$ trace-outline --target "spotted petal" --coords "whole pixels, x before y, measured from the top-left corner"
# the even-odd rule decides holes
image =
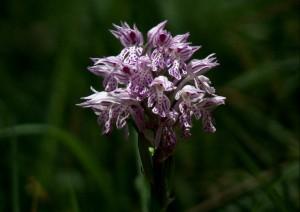
[[[167,113],[169,112],[170,106],[170,102],[167,96],[163,95],[156,97],[157,98],[156,101],[154,108],[152,110],[153,113],[156,114],[157,114],[162,117],[166,117]]]
[[[174,60],[173,64],[172,65],[168,70],[168,73],[172,76],[178,80],[180,80],[182,77],[180,71],[180,61],[178,60]]]
[[[116,125],[118,129],[123,128],[126,124],[126,120],[130,115],[130,114],[127,107],[123,107],[119,109],[119,111],[118,116],[116,121]]]
[[[212,122],[212,118],[210,112],[209,112],[205,110],[203,110],[202,113],[202,120],[203,130],[206,132],[210,132],[212,133],[216,131],[216,129],[213,124]]]
[[[158,87],[160,89],[161,87],[161,91],[171,91],[177,88],[173,85],[173,83],[169,81],[167,77],[163,76],[159,76],[154,79],[150,85],[150,87]]]
[[[211,82],[208,78],[202,75],[198,76],[194,78],[195,85],[197,88],[202,90],[208,93],[209,94],[214,94],[215,92],[215,91],[214,87],[210,86]]]
[[[148,102],[147,103],[148,107],[153,107],[154,104],[156,100],[156,95],[155,91],[151,91],[149,97],[148,98]]]
[[[130,47],[124,48],[119,55],[119,56],[125,65],[136,65],[137,62],[139,58],[142,54],[143,49],[142,47],[132,46]]]
[[[192,127],[192,112],[190,107],[183,102],[179,104],[179,111],[180,109],[181,115],[179,117],[179,121],[182,129],[183,129],[185,137],[190,136],[190,130]]]
[[[161,50],[156,49],[152,52],[151,56],[152,62],[152,71],[156,72],[156,71],[164,69],[166,66],[166,62],[163,51]]]
[[[117,79],[115,78],[113,74],[109,74],[111,75],[106,76],[103,81],[103,86],[105,89],[105,91],[112,91],[116,89],[118,85]]]

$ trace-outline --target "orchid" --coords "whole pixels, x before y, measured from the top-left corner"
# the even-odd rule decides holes
[[[186,137],[190,136],[193,123],[193,118],[202,120],[202,129],[207,132],[215,132],[216,128],[213,123],[212,112],[216,107],[225,103],[225,97],[218,96],[209,79],[204,74],[209,70],[219,65],[213,53],[203,59],[191,59],[194,53],[199,50],[201,46],[194,46],[188,41],[189,33],[173,36],[165,29],[167,21],[163,21],[148,31],[147,36],[147,41],[144,45],[143,35],[136,26],[130,27],[126,22],[119,25],[114,25],[115,29],[110,32],[120,41],[124,48],[118,55],[101,58],[92,58],[94,64],[88,68],[93,74],[103,77],[103,86],[105,91],[97,91],[93,89],[94,94],[83,98],[83,102],[79,106],[92,109],[98,117],[98,122],[103,128],[103,134],[110,133],[114,127],[121,129],[127,125],[127,121],[132,117],[133,124],[142,140],[146,140],[146,146],[154,148],[153,165],[158,161],[162,162],[168,159],[173,153],[178,141],[178,133]]]
[[[142,34],[135,25],[131,27],[126,23],[121,23],[121,26],[114,25],[115,29],[111,31],[114,36],[119,39],[124,48],[118,55],[101,58],[93,58],[94,65],[88,69],[96,75],[104,78],[103,85],[105,91],[96,92],[92,95],[85,98],[83,103],[79,104],[80,106],[92,108],[98,117],[100,125],[104,125],[103,133],[109,133],[115,124],[118,128],[124,127],[127,119],[132,115],[136,129],[144,129],[140,126],[149,126],[149,121],[157,121],[152,126],[159,127],[172,111],[179,115],[172,125],[168,125],[168,134],[177,134],[176,126],[179,124],[184,136],[189,136],[192,125],[192,118],[202,119],[203,130],[210,132],[214,132],[215,128],[212,123],[212,110],[217,106],[224,104],[225,98],[215,94],[215,89],[211,86],[211,82],[204,74],[209,70],[219,65],[216,59],[215,54],[211,54],[203,59],[194,59],[190,60],[192,56],[201,46],[192,46],[188,39],[189,33],[173,36],[165,28],[167,21],[163,21],[148,31],[147,36],[148,42],[144,45],[144,40]],[[138,115],[135,109],[140,107]],[[156,116],[156,119],[151,119]]]
[[[163,21],[148,31],[147,36],[148,43],[144,44],[143,36],[136,26],[131,27],[126,23],[121,23],[121,26],[114,25],[115,29],[111,30],[112,34],[120,41],[124,48],[118,55],[101,58],[93,58],[94,65],[88,68],[93,74],[103,77],[103,86],[105,91],[98,92],[94,90],[94,94],[90,96],[83,98],[84,102],[78,105],[84,107],[88,107],[93,109],[98,118],[99,124],[104,126],[103,131],[104,134],[109,133],[115,124],[117,128],[123,128],[126,124],[126,120],[132,117],[136,128],[142,130],[138,133],[144,133],[142,126],[149,126],[149,122],[155,122],[150,125],[157,127],[165,122],[164,120],[170,116],[170,113],[177,114],[172,124],[166,125],[167,127],[163,129],[169,137],[176,137],[177,132],[176,128],[177,124],[182,130],[183,136],[189,136],[192,125],[192,118],[202,119],[203,130],[210,132],[214,132],[215,128],[212,123],[212,110],[217,106],[224,104],[225,98],[215,94],[215,89],[211,86],[211,82],[204,74],[209,70],[219,65],[216,59],[215,54],[211,54],[203,59],[194,59],[190,60],[192,56],[201,46],[192,46],[188,39],[189,33],[173,36],[165,29],[167,21]],[[162,139],[161,135],[157,140],[165,140],[166,136]]]

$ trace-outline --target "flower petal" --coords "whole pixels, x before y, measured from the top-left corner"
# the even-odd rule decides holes
[[[195,86],[199,89],[203,90],[209,94],[214,94],[215,92],[215,91],[214,87],[210,86],[211,83],[209,79],[206,77],[202,75],[201,75],[194,78]]]
[[[118,84],[116,79],[115,79],[113,74],[109,74],[111,75],[106,76],[103,81],[103,85],[105,89],[105,91],[109,92],[115,90],[117,88]]]
[[[166,62],[162,51],[160,51],[157,49],[156,49],[152,52],[151,56],[152,62],[152,71],[156,72],[157,71],[161,69],[164,69],[166,66]]]
[[[123,108],[119,113],[116,121],[116,126],[118,129],[123,128],[126,124],[126,120],[129,116],[130,115],[127,109]]]
[[[156,100],[156,96],[155,92],[151,92],[148,98],[148,102],[147,103],[148,107],[152,107],[154,104]]]
[[[173,85],[173,83],[169,81],[167,77],[163,76],[159,76],[154,79],[150,85],[150,87],[154,87],[158,86],[162,88],[162,91],[171,91],[177,88]]]
[[[212,97],[204,98],[198,105],[197,103],[198,107],[199,107],[203,108],[207,110],[209,109],[209,110],[213,109],[218,106],[224,104],[225,104],[225,99],[227,98],[220,96],[216,96]]]
[[[207,57],[201,60],[195,59],[190,62],[188,66],[188,71],[198,75],[202,75],[203,74],[212,68],[218,65],[220,65],[219,64],[214,56],[215,55],[214,53],[207,56]]]
[[[209,132],[213,133],[217,130],[216,129],[213,124],[212,122],[212,118],[210,112],[203,110],[202,113],[202,121],[203,129],[205,132]]]
[[[157,114],[162,117],[166,117],[166,115],[169,111],[170,107],[170,102],[168,98],[164,95],[157,97],[155,106],[154,107],[152,110],[153,113],[156,114]]]
[[[168,70],[168,73],[172,76],[178,80],[180,80],[182,78],[180,72],[180,64],[179,60],[174,60],[173,64],[172,65]]]

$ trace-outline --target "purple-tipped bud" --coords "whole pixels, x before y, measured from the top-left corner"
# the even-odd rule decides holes
[[[120,26],[113,24],[113,25],[115,28],[115,30],[110,30],[110,31],[116,38],[120,40],[120,41],[124,47],[135,46],[141,46],[143,43],[143,38],[142,34],[134,24],[133,28],[129,28],[131,27],[125,22],[126,23],[121,23],[121,26]]]
[[[212,68],[217,66],[220,64],[217,61],[216,57],[213,56],[215,55],[214,53],[207,56],[207,57],[201,60],[195,59],[194,59],[189,63],[188,68],[188,72],[194,73],[194,74],[198,75],[202,75],[203,74]]]
[[[156,26],[149,30],[147,34],[149,46],[150,44],[152,47],[156,47],[166,45],[170,43],[171,39],[172,38],[170,33],[165,30],[164,29],[167,22],[168,21],[163,21]]]
[[[161,30],[156,36],[154,36],[152,45],[155,47],[164,46],[168,47],[167,46],[169,45],[172,38],[171,34],[165,30]]]
[[[200,46],[189,46],[189,44],[187,43],[177,43],[177,44],[172,46],[171,48],[174,50],[174,54],[178,56],[182,61],[186,61],[190,59],[193,54],[201,48]]]
[[[177,36],[173,37],[172,42],[172,44],[181,43],[186,43],[190,35],[191,34],[187,32],[187,33],[179,35],[175,35]]]

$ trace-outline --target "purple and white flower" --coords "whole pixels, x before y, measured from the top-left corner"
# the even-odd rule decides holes
[[[188,61],[191,57],[200,47],[201,46],[191,46],[189,42],[187,42],[188,36],[189,38],[189,33],[185,33],[185,34],[175,36],[172,40],[170,46],[170,56],[171,58],[169,68],[168,70],[169,74],[178,80],[180,80],[183,76],[187,74],[187,66],[186,61]]]
[[[204,131],[211,132],[215,132],[216,128],[213,124],[212,112],[216,107],[225,103],[225,97],[216,95],[215,88],[211,86],[211,81],[204,74],[209,70],[219,65],[216,59],[215,54],[211,54],[203,59],[191,59],[192,56],[201,46],[192,46],[188,40],[189,33],[173,36],[165,29],[167,21],[163,21],[148,31],[146,44],[144,44],[143,36],[136,26],[131,27],[126,23],[121,23],[121,26],[114,25],[115,29],[111,31],[114,36],[119,39],[121,43],[124,47],[118,55],[101,58],[93,58],[94,65],[88,68],[95,75],[103,77],[103,86],[105,91],[99,92],[93,89],[93,94],[83,98],[84,102],[78,104],[79,106],[92,109],[98,117],[98,122],[103,128],[103,133],[110,133],[114,126],[119,129],[125,127],[128,119],[132,119],[135,126],[140,133],[144,133],[152,131],[155,136],[154,141],[149,142],[163,153],[162,159],[172,153],[177,143],[176,130],[177,124],[182,130],[182,134],[188,137],[191,133],[192,123],[193,118],[202,120],[202,124]]]
[[[190,85],[185,85],[180,91],[179,90],[175,96],[175,99],[178,100],[177,102],[179,109],[180,114],[179,119],[180,124],[184,132],[185,137],[190,135],[190,130],[192,127],[192,116],[194,112],[195,106],[194,108],[195,103],[201,101],[205,95],[205,92],[195,87]]]
[[[117,79],[115,73],[119,70],[121,65],[121,61],[118,57],[112,56],[105,58],[95,58],[93,59],[94,63],[94,66],[89,67],[88,70],[95,74],[95,75],[103,77],[103,86],[105,91],[112,91],[116,89],[118,85]]]
[[[151,61],[149,57],[145,56],[141,56],[138,60],[136,65],[136,69],[137,71],[133,73],[130,79],[130,82],[129,87],[131,92],[135,94],[136,94],[139,99],[142,99],[147,96],[149,89],[149,85],[152,83],[153,79],[151,68]]]
[[[164,93],[175,89],[177,88],[173,86],[173,83],[168,80],[167,77],[163,76],[159,76],[154,79],[150,85],[150,91],[148,99],[148,107],[153,107],[152,112],[155,114],[157,114],[162,117],[166,117],[170,109],[170,101],[166,95]]]

